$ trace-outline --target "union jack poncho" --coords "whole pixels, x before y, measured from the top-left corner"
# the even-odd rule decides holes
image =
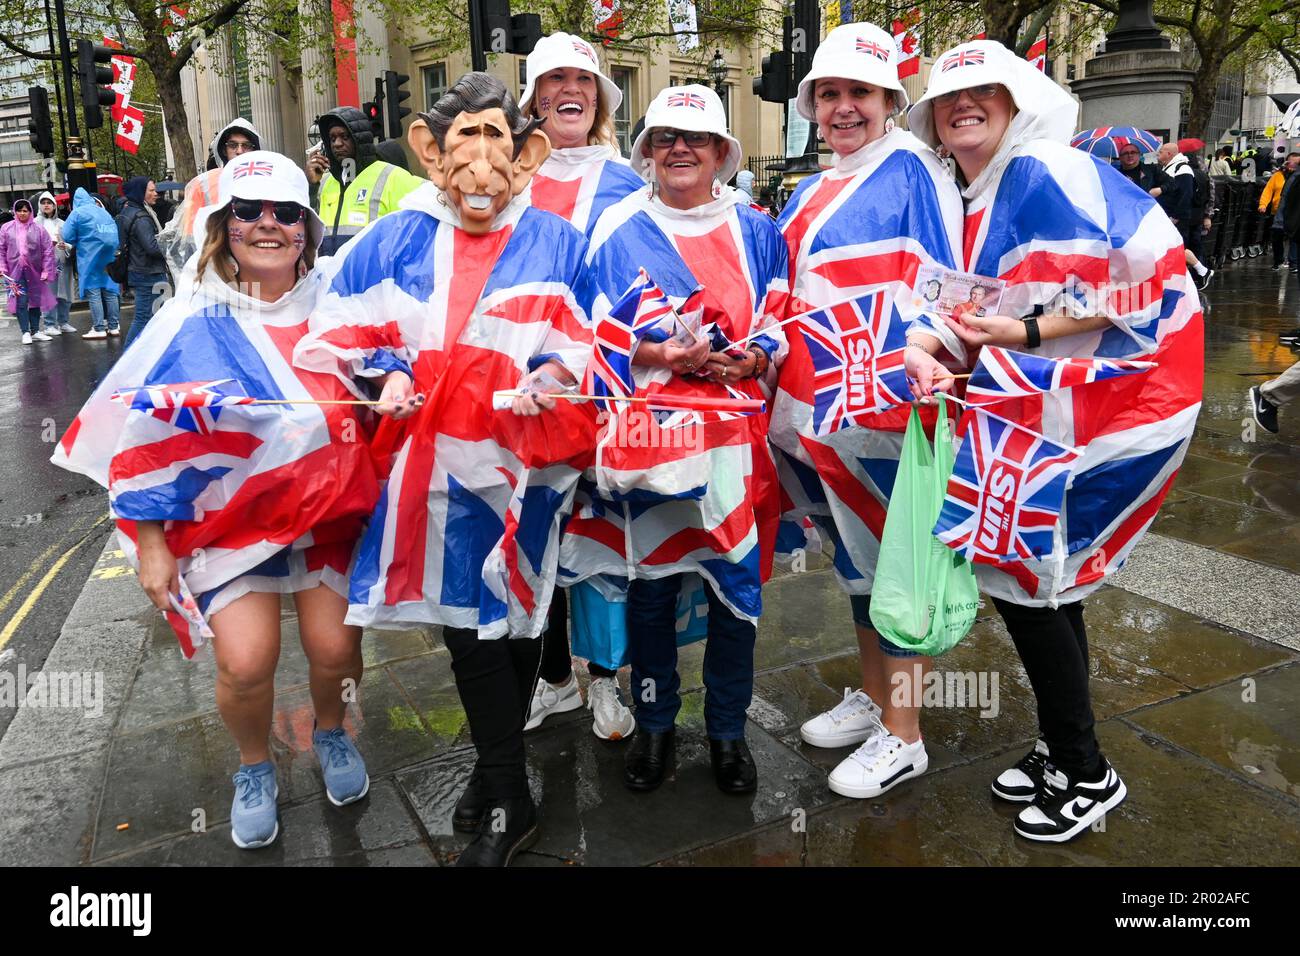
[[[137,521],[164,521],[165,540],[201,610],[210,616],[247,591],[292,592],[325,583],[344,594],[348,564],[364,518],[374,506],[380,486],[366,446],[366,432],[354,406],[285,405],[155,409],[134,407],[112,399],[121,389],[134,388],[147,395],[154,386],[233,379],[224,388],[262,398],[348,399],[335,377],[295,368],[290,360],[321,288],[315,272],[275,303],[257,302],[231,289],[209,270],[200,283],[168,301],[100,383],[57,446],[52,463],[86,475],[107,488],[122,547],[134,561]]]
[[[1049,555],[976,569],[982,588],[990,594],[1031,606],[1056,606],[1086,597],[1120,568],[1155,515],[1186,453],[1200,406],[1203,371],[1203,326],[1199,298],[1187,273],[1180,236],[1154,200],[1109,166],[1062,143],[1039,138],[1012,148],[1010,158],[997,164],[966,207],[964,252],[966,270],[1006,281],[999,311],[1017,317],[1063,312],[1081,317],[1106,315],[1111,327],[1047,340],[1035,352],[1041,356],[1153,361],[1157,368],[1013,400],[993,406],[996,413],[1060,444],[1080,448]]]
[[[942,341],[954,360],[965,362],[965,349],[938,316],[917,313],[910,304],[912,283],[923,264],[955,268],[954,250],[959,249],[961,202],[955,185],[931,151],[906,131],[895,130],[848,156],[836,158],[836,166],[802,182],[781,214],[780,224],[789,248],[791,275],[790,315],[860,297],[883,285],[898,305],[904,326],[919,326]],[[801,335],[792,335],[790,355],[781,373],[770,427],[781,476],[782,506],[787,518],[815,517],[839,543],[833,563],[841,586],[850,593],[870,593],[889,496],[897,470],[910,405],[854,419],[864,427],[843,428],[819,437],[816,409],[817,368]],[[902,334],[887,347],[902,347]],[[932,425],[934,411],[922,416]]]
[[[553,149],[532,180],[532,202],[535,207],[555,214],[566,220],[590,239],[599,218],[607,208],[645,185],[613,147],[597,145],[564,149]]]
[[[735,614],[754,622],[761,612],[761,585],[770,571],[778,515],[776,477],[766,440],[767,415],[738,416],[712,413],[653,413],[633,407],[604,422],[598,439],[596,467],[579,492],[574,516],[566,527],[561,558],[561,582],[566,585],[598,575],[658,578],[684,572],[700,572]],[[706,206],[684,211],[670,209],[641,189],[606,211],[594,233],[588,263],[595,289],[593,315],[605,316],[644,270],[677,309],[702,285],[704,291],[692,301],[702,308],[700,320],[735,342],[779,319],[787,307],[786,250],[772,220],[748,207],[733,189]],[[674,376],[664,369],[634,368],[638,396],[657,393],[762,398],[768,385],[753,379],[736,383],[736,389],[700,378]],[[785,336],[777,329],[753,339],[772,355],[770,379],[786,353]],[[666,314],[657,338],[664,340],[675,332],[672,312]]]
[[[566,402],[534,419],[492,409],[493,392],[513,388],[530,369],[553,357],[580,379],[592,345],[587,320],[583,235],[559,218],[531,207],[527,189],[513,199],[486,234],[472,235],[459,228],[455,211],[438,201],[438,188],[429,183],[404,198],[403,209],[371,224],[344,248],[307,338],[299,346],[294,360],[308,368],[333,371],[360,394],[357,379],[378,378],[403,360],[414,370],[415,389],[428,396],[420,411],[407,421],[383,421],[373,443],[389,477],[359,548],[350,583],[348,622],[365,626],[396,627],[421,622],[477,630],[483,638],[537,636],[544,625],[554,583],[559,530],[594,440],[594,411]]]

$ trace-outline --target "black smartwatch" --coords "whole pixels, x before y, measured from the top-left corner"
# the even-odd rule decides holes
[[[1026,331],[1027,339],[1026,346],[1032,349],[1041,346],[1041,336],[1038,323],[1037,318],[1031,317],[1023,320]]]

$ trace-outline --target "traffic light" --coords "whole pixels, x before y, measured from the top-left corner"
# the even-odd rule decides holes
[[[410,76],[391,70],[385,71],[383,82],[387,99],[387,129],[389,139],[400,139],[402,135],[402,120],[411,113],[411,109],[402,105],[412,94],[403,87],[410,81]]]
[[[472,38],[477,48],[489,54],[511,53],[525,55],[531,52],[542,36],[540,15],[531,13],[511,15],[509,0],[470,0],[481,9],[478,35]]]
[[[81,39],[77,40],[78,68],[86,129],[94,129],[104,126],[101,107],[114,105],[116,95],[111,87],[114,80],[112,67],[99,65],[110,61],[115,51],[109,47],[95,44],[90,40]]]
[[[532,52],[535,46],[542,37],[542,31],[540,15],[532,13],[518,14],[511,17],[511,45],[510,52],[521,55],[526,55]]]
[[[478,3],[482,12],[479,19],[480,27],[480,35],[474,38],[477,47],[486,53],[496,54],[510,52],[511,38],[511,18],[509,0],[471,0]]]
[[[31,116],[29,123],[29,140],[35,152],[47,156],[54,154],[53,129],[49,107],[48,93],[42,86],[29,87],[29,109]]]
[[[378,143],[383,140],[383,113],[381,104],[372,101],[362,104],[362,110],[369,122],[374,142]]]
[[[791,54],[786,51],[775,51],[762,59],[761,76],[752,79],[753,91],[760,99],[768,102],[784,104],[792,97],[791,68]]]

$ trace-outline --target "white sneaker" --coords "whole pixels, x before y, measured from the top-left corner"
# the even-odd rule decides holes
[[[878,725],[881,708],[862,690],[855,691],[845,688],[844,699],[832,709],[805,722],[799,730],[804,741],[813,746],[825,748],[833,748],[862,743],[874,733],[874,727]]]
[[[120,336],[120,328],[110,328],[107,333],[109,336],[116,337]]]
[[[576,678],[571,675],[568,684],[558,687],[543,679],[538,680],[531,703],[529,719],[524,726],[525,731],[535,729],[550,715],[572,711],[582,707],[583,703]]]
[[[22,344],[26,345],[30,345],[33,343],[33,339],[31,333],[25,332],[22,335]]]
[[[46,336],[59,336],[62,334],[62,330],[58,327],[48,327],[42,330]]]
[[[75,333],[78,331],[75,326],[68,322],[63,322],[60,327],[61,331],[71,333]]]
[[[619,695],[619,687],[615,678],[593,678],[589,686],[587,708],[593,712],[593,730],[597,737],[608,740],[621,740],[631,735],[635,729],[635,720],[632,713],[622,702]]]
[[[51,341],[51,337],[46,333],[38,331],[31,336],[33,340],[43,342]]]
[[[82,339],[105,339],[107,336],[106,332],[102,330],[92,329],[81,335]]]
[[[882,732],[870,738],[833,770],[828,781],[831,790],[841,795],[856,798],[869,798],[881,795],[902,781],[921,775],[928,769],[928,757],[921,739],[910,745],[881,727]]]

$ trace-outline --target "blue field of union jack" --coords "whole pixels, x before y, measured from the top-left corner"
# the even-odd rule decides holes
[[[857,52],[867,53],[883,61],[888,61],[889,55],[888,50],[880,45],[872,41],[865,40],[860,37],[856,39],[856,48]]]
[[[805,314],[794,325],[805,341],[814,367],[812,424],[816,435],[823,436],[860,422],[858,418],[912,402],[912,397],[903,363],[905,327],[889,290],[882,288],[857,298]]]
[[[608,317],[600,316],[593,330],[594,348],[587,372],[588,380],[586,387],[590,395],[625,397],[634,395],[636,388],[631,369],[631,356],[638,342],[674,310],[666,295],[644,270],[640,269],[637,277],[609,312]],[[599,406],[608,409],[608,403],[600,401]]]
[[[668,108],[687,107],[695,109],[704,110],[706,106],[705,100],[701,95],[688,92],[669,95],[667,102]]]
[[[973,562],[989,564],[1045,557],[1052,552],[1054,535],[1073,462],[1079,456],[1076,450],[1056,443],[977,407],[964,417],[965,430],[934,533],[939,540]]]
[[[970,404],[985,405],[1039,393],[1058,390],[1148,371],[1156,367],[1157,362],[1111,359],[1065,358],[1051,358],[1016,352],[998,346],[983,346],[967,386],[966,399]]]
[[[941,66],[941,72],[947,72],[952,69],[970,65],[983,65],[985,61],[985,53],[980,50],[968,50],[952,54],[944,60]]]

